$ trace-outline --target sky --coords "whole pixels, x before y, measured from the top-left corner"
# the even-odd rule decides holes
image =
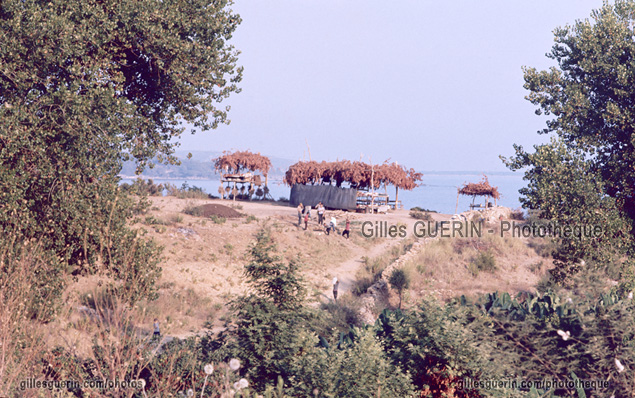
[[[506,171],[498,155],[511,156],[514,142],[528,148],[549,139],[536,133],[545,126],[546,118],[534,115],[535,107],[526,100],[522,66],[545,69],[555,64],[545,56],[554,44],[553,29],[591,17],[591,10],[602,7],[602,0],[534,0],[530,1],[490,0],[433,1],[315,0],[237,0],[232,7],[243,19],[231,42],[240,52],[239,65],[244,66],[244,78],[239,85],[243,90],[223,103],[231,106],[230,123],[211,131],[183,134],[180,150],[246,150],[293,160],[310,160],[327,161],[347,159],[378,163],[388,160],[419,170],[437,170]]]

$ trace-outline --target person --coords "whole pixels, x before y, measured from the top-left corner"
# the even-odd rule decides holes
[[[336,226],[337,222],[335,217],[331,217],[329,225],[326,229],[326,234],[329,235],[330,233],[330,231],[336,231]]]
[[[322,226],[324,222],[324,214],[325,208],[322,202],[319,202],[317,206],[318,220],[318,224]]]
[[[307,230],[309,217],[309,213],[307,211],[304,216],[304,230]]]
[[[337,277],[336,276],[333,280],[333,292],[334,300],[337,301],[338,292],[339,286],[339,281]]]
[[[345,236],[347,240],[348,239],[350,234],[350,221],[347,217],[344,231],[342,232],[342,236]]]
[[[308,219],[310,220],[312,219],[311,216],[311,206],[307,206],[305,210],[306,214],[308,215]]]
[[[300,203],[297,208],[298,214],[298,227],[301,225],[302,221],[302,216],[304,209],[303,203]]]
[[[157,318],[154,318],[154,322],[153,326],[154,330],[153,337],[155,338],[159,338],[160,336],[160,327],[159,322]]]

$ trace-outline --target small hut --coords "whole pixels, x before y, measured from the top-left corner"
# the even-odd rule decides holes
[[[490,185],[487,176],[484,175],[482,180],[477,183],[466,183],[458,190],[457,197],[457,204],[455,214],[458,210],[458,200],[460,195],[472,196],[472,203],[469,209],[480,208],[482,207],[487,208],[489,204],[489,198],[494,198],[494,205],[496,205],[496,200],[500,199],[500,195],[498,188]],[[484,206],[474,203],[476,196],[485,196],[485,202]]]
[[[235,201],[240,191],[241,196],[250,199],[254,194],[258,197],[265,199],[268,195],[272,200],[268,187],[268,173],[271,167],[271,162],[269,158],[258,153],[254,153],[247,151],[237,151],[232,153],[225,151],[222,156],[213,159],[215,170],[221,174],[221,185],[219,188],[219,193],[224,200],[226,192],[228,197],[231,195]],[[259,170],[263,175],[264,179],[264,186],[260,175],[254,173]],[[227,184],[224,189],[223,184]]]

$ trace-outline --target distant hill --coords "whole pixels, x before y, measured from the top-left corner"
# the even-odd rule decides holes
[[[218,177],[214,169],[212,159],[213,159],[223,154],[219,151],[176,151],[177,156],[181,161],[181,165],[175,165],[155,164],[153,168],[147,168],[143,173],[141,177],[163,179],[213,179]],[[272,163],[272,169],[269,174],[270,177],[282,177],[285,173],[291,164],[296,163],[293,160],[273,157],[269,157]],[[135,177],[135,173],[136,167],[134,162],[130,161],[125,163],[120,174],[123,177]],[[188,152],[192,154],[191,160],[187,158]]]
[[[148,168],[143,172],[142,177],[148,178],[165,179],[214,179],[218,177],[214,170],[212,160],[223,153],[219,151],[189,151],[192,155],[192,159],[187,159],[188,151],[179,150],[175,153],[182,163],[180,166],[171,165],[157,164],[152,169]],[[430,170],[422,172],[425,175],[467,175],[482,176],[483,173],[489,176],[506,176],[508,175],[515,176],[518,174],[510,171],[497,172],[493,171],[455,171]],[[268,175],[273,178],[283,178],[290,165],[296,163],[296,160],[274,157],[270,157],[272,164],[272,169]],[[135,166],[134,162],[126,162],[120,174],[123,177],[135,177]]]

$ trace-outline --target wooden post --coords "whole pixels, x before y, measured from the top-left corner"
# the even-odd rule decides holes
[[[456,203],[455,214],[457,214],[458,210],[459,199],[460,191],[457,187],[457,198]]]
[[[305,142],[307,146],[307,149],[309,157],[309,161],[312,161],[311,157],[310,148],[308,144],[308,141],[306,137],[305,138]]]
[[[220,187],[221,199],[224,200],[224,195],[223,178],[222,170],[223,169],[219,170],[220,180]]]

